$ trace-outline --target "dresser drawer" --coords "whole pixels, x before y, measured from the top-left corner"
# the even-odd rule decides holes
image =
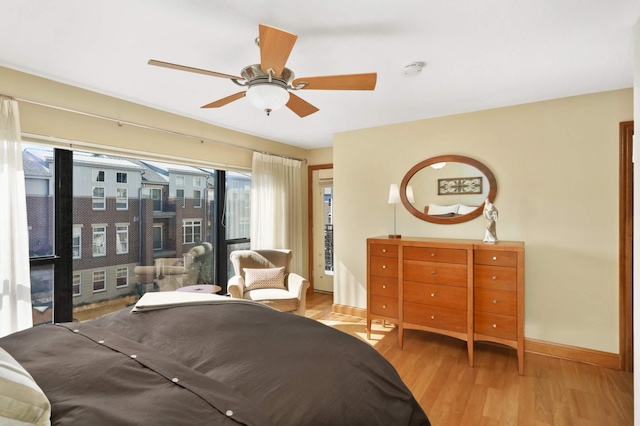
[[[398,287],[397,278],[393,277],[371,276],[370,283],[370,288],[371,294],[376,295],[398,298]]]
[[[404,322],[463,333],[467,333],[467,314],[466,310],[453,309],[420,304],[408,302],[404,302],[404,310],[403,314],[404,318]]]
[[[398,302],[397,298],[387,297],[375,295],[372,294],[370,297],[370,301],[371,305],[369,308],[372,314],[396,318],[398,317]]]
[[[466,310],[466,288],[417,282],[405,281],[403,287],[404,295],[403,300],[407,302],[411,302],[457,309]]]
[[[474,280],[476,289],[493,289],[509,291],[516,291],[517,270],[515,268],[480,265],[475,265],[474,270]]]
[[[390,277],[398,277],[398,259],[396,258],[385,257],[375,256],[371,256],[370,261],[370,271],[371,275],[385,276]]]
[[[404,280],[409,281],[423,282],[446,285],[466,287],[467,283],[467,269],[466,265],[443,263],[428,262],[412,260],[405,260],[403,263],[403,270]]]
[[[403,256],[404,260],[419,260],[432,262],[436,262],[460,264],[467,264],[467,251],[463,249],[450,249],[426,247],[404,247]]]
[[[517,312],[516,303],[516,293],[509,291],[476,289],[474,295],[475,299],[474,304],[476,312],[481,311],[515,316]]]
[[[370,256],[394,257],[398,258],[398,246],[391,244],[370,244]]]
[[[511,340],[517,340],[516,323],[516,317],[512,316],[483,312],[475,312],[475,333]]]
[[[513,251],[484,250],[483,250],[474,250],[474,263],[477,265],[488,265],[512,267],[517,267],[517,252]]]

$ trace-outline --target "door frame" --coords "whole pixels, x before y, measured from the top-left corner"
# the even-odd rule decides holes
[[[333,163],[326,163],[328,164],[313,165],[309,165],[307,169],[308,171],[308,192],[307,190],[308,198],[308,247],[309,275],[308,279],[310,283],[310,290],[314,292],[314,278],[313,273],[314,257],[313,246],[314,248],[313,231],[313,172],[322,169],[333,169]]]
[[[634,186],[633,157],[633,143],[634,121],[620,122],[619,133],[619,272],[619,341],[620,369],[624,371],[633,372],[633,268],[633,190]]]

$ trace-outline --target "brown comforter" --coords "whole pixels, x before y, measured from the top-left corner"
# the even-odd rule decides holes
[[[369,345],[353,337],[312,320],[249,303],[221,303],[211,305],[185,306],[135,313],[128,309],[88,322],[40,326],[2,338],[0,344],[29,371],[52,402],[52,425],[297,425],[367,425],[430,425],[429,420],[391,365]]]

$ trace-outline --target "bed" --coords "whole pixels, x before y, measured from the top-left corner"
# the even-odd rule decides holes
[[[308,318],[280,312],[255,302],[219,296],[173,292],[146,293],[135,306],[90,321],[39,326],[1,338],[0,344],[33,378],[51,404],[51,424],[56,425],[239,425],[430,425],[428,418],[390,363],[363,341]]]

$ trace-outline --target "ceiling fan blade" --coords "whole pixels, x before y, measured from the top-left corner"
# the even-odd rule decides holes
[[[200,108],[217,108],[225,105],[241,98],[245,96],[246,91],[242,91],[226,97],[213,102],[203,106]]]
[[[297,35],[280,29],[261,24],[259,26],[259,41],[261,57],[261,67],[262,71],[268,74],[270,67],[274,72],[273,76],[280,76],[282,73],[288,58],[297,39]]]
[[[377,79],[377,73],[365,73],[363,74],[337,75],[330,76],[308,77],[295,79],[292,83],[293,88],[302,83],[308,83],[302,88],[306,90],[374,90]]]
[[[173,69],[185,71],[207,75],[217,77],[223,78],[241,80],[245,80],[241,77],[235,76],[202,69],[185,66],[166,62],[155,60],[148,60],[148,64],[151,65],[163,67]]]
[[[289,100],[286,105],[286,106],[300,117],[303,118],[320,110],[314,106],[296,95],[290,92],[290,96]]]

